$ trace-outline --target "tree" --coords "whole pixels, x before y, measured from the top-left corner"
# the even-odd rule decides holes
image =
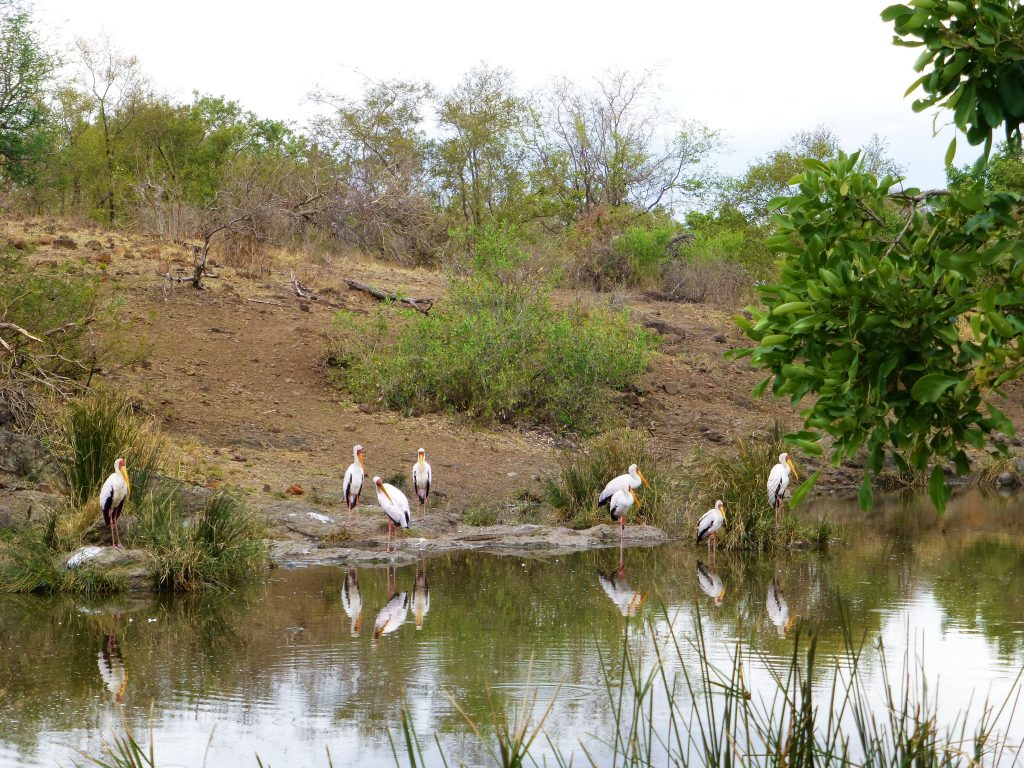
[[[131,124],[145,85],[136,57],[121,54],[107,38],[98,43],[77,37],[76,44],[84,69],[83,83],[93,99],[101,141],[104,194],[99,204],[106,207],[108,224],[114,226],[118,208],[117,193],[117,170],[115,161],[116,151],[121,137]]]
[[[552,211],[569,224],[598,206],[614,208],[630,207],[640,214],[684,204],[706,190],[708,175],[701,165],[721,142],[718,133],[695,121],[674,121],[666,131],[667,117],[659,112],[654,103],[654,84],[650,72],[635,77],[623,72],[612,72],[592,90],[586,90],[566,79],[555,82],[541,135],[534,142],[537,166],[534,182],[539,194],[550,199]]]
[[[469,71],[456,88],[442,99],[438,111],[438,123],[449,135],[437,145],[435,170],[443,201],[469,225],[480,225],[496,217],[515,218],[509,215],[525,195],[527,181],[525,133],[531,114],[529,104],[515,93],[511,72],[482,65]]]
[[[48,124],[47,93],[56,70],[60,65],[59,58],[45,49],[28,10],[17,0],[0,0],[0,174],[17,183],[24,184],[29,182],[48,145]]]
[[[335,161],[337,189],[333,198],[333,210],[328,212],[324,223],[336,236],[360,246],[397,258],[427,259],[431,257],[437,221],[431,200],[427,161],[431,146],[422,128],[424,106],[433,93],[429,84],[393,80],[367,83],[361,99],[355,100],[323,92],[314,93],[311,98],[330,108],[330,113],[313,120],[312,133],[320,150],[325,152]]]
[[[941,510],[949,496],[941,460],[952,462],[959,473],[970,471],[968,448],[1006,452],[997,434],[1013,435],[1013,426],[995,404],[1002,385],[1024,374],[1024,251],[1018,194],[987,190],[982,179],[950,190],[894,190],[899,180],[863,172],[856,154],[825,162],[807,159],[795,193],[772,202],[776,232],[767,242],[784,256],[780,282],[760,288],[763,307],[752,309],[753,321],[736,320],[757,345],[744,352],[773,373],[756,389],[758,395],[770,382],[774,393],[801,404],[808,395],[815,400],[801,411],[807,429],[787,436],[787,441],[812,453],[823,452],[818,442],[824,433],[832,437],[832,462],[837,465],[865,447],[868,458],[859,500],[866,508],[872,501],[871,479],[890,456],[899,470],[924,472],[934,462],[928,482],[932,502]],[[1017,78],[1024,11],[1010,0],[984,0],[970,7],[955,0],[916,0],[914,7],[892,6],[882,16],[895,22],[900,42],[928,46],[918,65],[935,64],[919,81],[930,95],[923,101],[955,108],[954,121],[973,142],[989,144],[997,115],[1005,121],[1010,144],[1018,148],[1024,110],[1016,110]],[[803,495],[817,475],[797,491]]]

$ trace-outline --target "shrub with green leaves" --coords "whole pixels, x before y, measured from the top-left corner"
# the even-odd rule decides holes
[[[1019,201],[1014,194],[986,192],[982,183],[936,195],[912,189],[891,196],[895,178],[879,178],[857,171],[857,153],[827,163],[807,159],[797,194],[775,201],[777,232],[768,243],[786,255],[779,282],[759,288],[763,307],[750,307],[753,320],[735,319],[757,346],[739,352],[773,373],[755,391],[756,396],[770,383],[774,394],[802,405],[806,429],[788,436],[786,441],[816,455],[823,451],[817,442],[824,433],[832,437],[832,461],[837,465],[867,447],[868,461],[859,499],[866,508],[872,501],[871,479],[890,455],[900,472],[924,471],[934,459],[953,461],[959,473],[970,472],[967,448],[983,449],[993,432],[1013,433],[1013,426],[993,401],[1001,385],[1024,371],[1024,351],[1018,342],[1024,328],[1024,245],[1017,216]],[[943,467],[933,466],[928,489],[937,508],[943,508],[948,495]],[[961,334],[959,320],[968,326]]]
[[[454,279],[445,298],[429,315],[409,316],[408,312],[386,307],[367,320],[346,312],[338,314],[330,359],[337,369],[335,379],[358,401],[378,403],[402,411],[451,411],[466,414],[477,422],[546,426],[586,433],[595,431],[607,418],[607,392],[627,389],[646,368],[654,343],[647,331],[632,322],[627,312],[576,304],[565,309],[554,308],[543,284],[518,280],[515,271],[520,258],[515,253],[481,262],[470,277]],[[398,329],[389,330],[389,319]]]

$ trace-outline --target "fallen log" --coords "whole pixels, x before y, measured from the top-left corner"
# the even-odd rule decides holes
[[[353,279],[346,279],[346,283],[352,289],[366,293],[380,301],[392,301],[406,304],[420,313],[427,314],[433,305],[432,299],[421,298],[404,297],[386,292],[369,285]]]

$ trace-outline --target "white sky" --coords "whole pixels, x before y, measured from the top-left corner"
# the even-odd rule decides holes
[[[305,97],[314,86],[352,95],[359,93],[362,74],[378,79],[397,77],[427,79],[445,91],[470,67],[482,61],[512,70],[521,89],[541,88],[557,74],[582,81],[610,68],[643,69],[657,66],[664,86],[662,106],[682,117],[697,119],[727,134],[729,151],[718,159],[720,169],[739,174],[750,160],[779,146],[795,132],[827,123],[851,150],[878,133],[889,141],[889,153],[907,168],[909,184],[921,187],[945,186],[942,159],[952,128],[932,138],[932,113],[914,115],[903,91],[917,77],[911,68],[917,51],[891,45],[891,27],[878,19],[888,0],[701,0],[634,2],[522,0],[512,3],[461,0],[368,2],[295,2],[287,3],[181,0],[166,4],[141,0],[36,0],[35,9],[45,28],[59,41],[105,34],[127,53],[136,54],[156,89],[187,101],[193,89],[234,99],[262,115],[303,124],[314,109]],[[978,156],[962,140],[957,164]]]

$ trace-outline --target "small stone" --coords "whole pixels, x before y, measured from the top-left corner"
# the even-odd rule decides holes
[[[37,239],[37,244],[45,246],[51,245],[54,241],[54,237],[50,235],[42,235]]]
[[[101,251],[103,248],[102,244],[97,240],[88,240],[84,245],[84,247],[90,250],[97,251]]]
[[[310,307],[308,303],[304,302],[300,302],[299,307],[300,311],[305,312],[310,312]]]
[[[247,461],[246,457],[237,454],[232,457],[232,461],[239,462],[243,463]]]
[[[7,242],[8,246],[20,250],[24,250],[27,246],[26,240],[15,237],[11,237],[13,238],[8,238]]]
[[[141,251],[141,256],[145,258],[151,258],[158,259],[161,255],[161,249],[157,246],[151,246]]]
[[[679,383],[672,381],[674,382],[666,382],[663,386],[666,393],[670,395],[674,395],[678,394],[681,390]]]
[[[53,247],[71,250],[77,249],[78,245],[74,240],[66,236],[60,236],[53,240],[52,243]]]
[[[713,341],[720,343],[726,343],[726,338],[724,334],[719,333],[713,336]]]
[[[270,484],[264,484],[261,490],[265,493],[269,493],[273,490]]]
[[[1005,486],[1018,485],[1020,481],[1019,477],[1013,473],[1008,471],[1004,471],[997,476],[997,484]]]
[[[286,493],[290,495],[300,495],[304,494],[304,490],[301,485],[297,484],[293,484],[286,489]]]
[[[90,257],[89,261],[94,264],[108,265],[112,264],[112,257],[109,253],[99,252]]]

